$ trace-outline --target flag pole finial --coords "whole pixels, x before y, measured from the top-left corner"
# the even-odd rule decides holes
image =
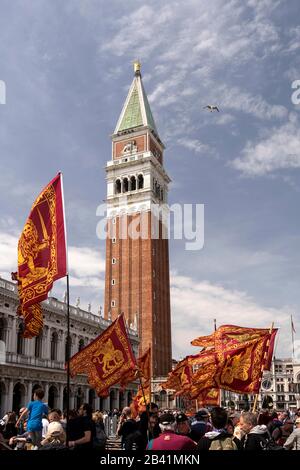
[[[139,60],[137,60],[139,59],[135,60],[133,66],[134,64],[134,70],[135,76],[141,76],[141,64]]]

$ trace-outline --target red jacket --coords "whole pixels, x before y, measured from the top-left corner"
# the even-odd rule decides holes
[[[196,450],[196,443],[186,436],[176,434],[175,432],[170,431],[166,431],[156,438],[150,441],[147,446],[147,450]]]

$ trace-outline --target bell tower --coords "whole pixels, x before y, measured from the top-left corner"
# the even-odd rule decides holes
[[[123,312],[128,325],[136,325],[140,338],[140,354],[152,346],[152,377],[164,377],[171,369],[171,327],[168,237],[162,215],[168,211],[168,185],[170,180],[163,166],[164,145],[160,139],[153,117],[142,81],[140,62],[134,62],[134,77],[118,121],[112,137],[112,159],[107,162],[106,170],[107,178],[107,229],[106,252],[105,301],[104,316],[113,320]]]

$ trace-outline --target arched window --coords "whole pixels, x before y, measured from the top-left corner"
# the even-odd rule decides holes
[[[42,340],[43,336],[42,335],[42,331],[35,339],[35,356],[36,358],[40,358],[42,354]]]
[[[68,357],[68,344],[67,337],[66,335],[65,346],[65,361],[69,360],[67,359],[71,357],[72,344],[71,335],[70,338],[70,353]]]
[[[24,348],[25,342],[24,344],[23,330],[23,326],[24,325],[20,324],[18,329],[17,338],[17,354],[24,354]]]
[[[117,179],[115,183],[115,193],[117,194],[121,193],[121,183],[120,179]]]
[[[139,175],[138,176],[138,189],[143,189],[144,185],[144,178],[142,174],[141,174]]]
[[[128,192],[129,187],[129,183],[128,178],[124,178],[123,181],[123,190],[124,194],[126,192]]]
[[[57,353],[58,339],[58,335],[56,331],[54,332],[53,333],[51,339],[51,360],[57,360]]]
[[[131,186],[131,191],[137,190],[136,189],[136,180],[135,176],[131,176],[130,180]]]
[[[82,350],[84,347],[84,339],[81,338],[79,341],[78,352]]]
[[[0,318],[0,341],[4,341],[5,343],[6,337],[6,323],[4,319],[5,318]]]

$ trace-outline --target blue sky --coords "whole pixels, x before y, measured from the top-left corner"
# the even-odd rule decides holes
[[[289,315],[293,313],[298,337],[300,330],[300,254],[299,198],[300,194],[300,106],[292,103],[292,82],[300,78],[300,43],[299,4],[297,0],[233,0],[137,1],[33,0],[29,2],[0,0],[0,79],[6,83],[6,105],[0,105],[0,211],[0,274],[6,278],[16,264],[16,242],[34,199],[44,185],[60,170],[64,173],[73,302],[80,295],[82,309],[90,302],[95,313],[103,302],[105,243],[96,238],[96,209],[106,196],[104,165],[111,157],[110,135],[113,131],[133,77],[132,62],[137,58],[141,59],[143,80],[161,138],[166,145],[165,166],[172,180],[169,196],[169,203],[205,203],[205,247],[197,252],[184,250],[184,241],[170,241],[170,252],[172,291],[173,355],[178,358],[196,349],[189,346],[190,339],[211,331],[214,317],[219,324],[234,323],[249,326],[269,326],[272,320],[281,328],[276,354],[291,355]],[[222,112],[210,113],[202,108],[209,103],[217,104]],[[56,284],[52,294],[61,297],[65,286],[62,282]],[[300,342],[295,345],[300,357]]]

